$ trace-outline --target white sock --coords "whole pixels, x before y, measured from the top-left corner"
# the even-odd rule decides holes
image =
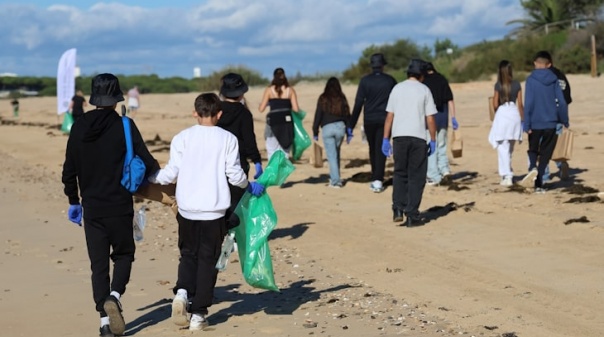
[[[187,290],[183,289],[178,289],[176,295],[180,296],[186,299],[188,299],[188,295]]]
[[[107,316],[103,317],[102,316],[100,320],[101,322],[101,327],[106,326],[104,325],[108,325],[110,324],[109,317]]]
[[[115,297],[118,300],[120,300],[120,295],[119,293],[115,291],[111,291],[110,295]]]

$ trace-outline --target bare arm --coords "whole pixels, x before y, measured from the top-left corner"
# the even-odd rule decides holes
[[[448,107],[449,113],[451,117],[452,118],[456,118],[456,114],[455,105],[453,100],[449,100],[451,101],[448,101]]]
[[[392,127],[393,122],[394,114],[393,112],[387,112],[387,114],[384,125],[384,131],[383,138],[386,139],[390,139]]]
[[[430,141],[435,141],[436,139],[436,124],[434,115],[430,115],[426,117],[426,120],[430,136]]]
[[[517,98],[517,106],[520,114],[521,120],[524,120],[524,109],[522,97],[522,90],[519,90]]]
[[[495,90],[493,96],[492,101],[492,105],[494,109],[495,113],[497,111],[499,99],[499,92]]]
[[[266,88],[263,94],[262,100],[259,106],[259,110],[262,114],[266,108],[268,104],[270,92],[270,88]]]
[[[292,110],[298,113],[299,109],[297,98],[297,95],[294,89],[295,88],[290,87],[291,92],[290,101],[291,99]]]

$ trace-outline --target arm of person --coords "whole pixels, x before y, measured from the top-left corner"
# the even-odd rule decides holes
[[[319,133],[319,129],[323,114],[323,112],[321,108],[320,109],[320,104],[317,100],[317,104],[314,117],[312,130],[313,132],[313,137],[318,137]]]
[[[362,79],[359,85],[355,98],[355,102],[352,113],[350,118],[348,127],[351,129],[354,129],[358,120],[360,116],[360,114],[365,102],[365,95],[363,87],[363,83]]]
[[[448,106],[450,117],[453,118],[451,119],[456,118],[456,114],[455,105],[453,100],[449,100],[448,102]]]
[[[426,121],[428,129],[430,136],[430,141],[435,141],[436,139],[436,123],[434,115],[430,115],[426,116]]]
[[[492,99],[492,103],[491,103],[495,112],[496,112],[499,106],[499,92],[496,90],[494,90],[494,93]]]
[[[70,102],[68,109],[69,112],[72,112],[73,110],[74,103],[73,98]]]
[[[244,147],[244,152],[247,158],[249,158],[254,164],[261,163],[261,156],[257,145],[252,114],[246,109],[242,117],[242,143]],[[246,160],[244,157],[240,160]]]
[[[426,114],[426,121],[428,129],[430,136],[430,141],[436,141],[436,123],[435,116],[438,111],[437,111],[432,94],[430,90],[426,88],[427,90],[426,95],[426,99],[424,105],[424,110]]]
[[[76,165],[76,161],[74,151],[75,150],[73,142],[74,142],[71,137],[68,140],[66,149],[65,160],[63,165],[62,178],[62,182],[64,185],[64,193],[68,198],[70,205],[75,205],[80,204],[80,199],[78,191],[78,187]]]
[[[392,127],[393,123],[394,113],[388,111],[386,117],[384,125],[384,131],[383,138],[386,139],[390,139]]]
[[[559,86],[558,86],[555,91],[557,102],[558,100],[557,116],[558,122],[564,125],[564,127],[569,127],[568,105],[567,105],[563,92]]]
[[[523,122],[524,120],[524,109],[522,95],[522,91],[521,88],[518,92],[517,100],[516,104],[519,111],[520,117]]]
[[[296,92],[293,87],[290,87],[291,93],[290,99],[293,111],[297,112],[299,111],[299,107],[298,103],[297,96]]]
[[[181,165],[182,161],[184,147],[184,143],[179,133],[172,140],[170,147],[170,157],[167,165],[162,169],[158,171],[157,175],[149,177],[149,180],[153,183],[157,183],[163,185],[167,185],[176,182]]]
[[[259,106],[259,112],[263,113],[266,108],[267,107],[270,96],[270,87],[267,87],[264,92],[263,95],[261,102]]]
[[[233,136],[228,138],[225,145],[227,147],[226,152],[226,176],[229,183],[242,189],[248,187],[248,180],[240,164],[239,151],[238,143],[236,137]]]
[[[531,121],[532,115],[534,108],[534,104],[532,82],[531,78],[528,78],[525,85],[526,92],[525,94],[524,117],[525,115],[524,122],[525,120],[524,127],[526,132],[530,134],[531,132]]]

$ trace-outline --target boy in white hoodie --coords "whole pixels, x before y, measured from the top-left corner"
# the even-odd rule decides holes
[[[238,141],[234,135],[216,125],[221,114],[221,102],[218,96],[212,93],[204,93],[196,98],[194,116],[199,124],[188,128],[175,135],[171,143],[169,163],[153,177],[149,178],[150,182],[164,185],[176,182],[176,199],[178,206],[177,220],[179,225],[179,234],[178,245],[181,255],[178,270],[178,279],[174,289],[175,297],[172,304],[172,319],[176,325],[189,325],[189,330],[201,330],[209,325],[205,317],[211,304],[217,277],[215,266],[220,254],[222,241],[226,233],[225,213],[230,206],[230,197],[229,184],[242,188],[257,196],[264,192],[264,187],[256,182],[248,182],[246,175],[240,165]],[[192,314],[190,322],[187,318],[187,310]],[[190,297],[191,303],[188,310],[187,305]]]

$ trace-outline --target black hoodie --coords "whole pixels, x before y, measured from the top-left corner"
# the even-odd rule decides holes
[[[126,149],[123,124],[117,112],[112,109],[95,109],[86,113],[73,124],[67,144],[65,159],[62,175],[62,181],[64,185],[64,192],[68,198],[71,205],[80,203],[78,188],[81,195],[85,218],[112,217],[133,214],[133,205],[132,194],[121,185],[121,180]],[[131,120],[131,129],[134,152],[142,159],[146,166],[146,176],[159,170],[159,165],[147,149],[140,133],[135,124]]]
[[[244,105],[239,102],[222,101],[221,104],[222,110],[222,114],[217,124],[220,127],[230,132],[237,137],[238,141],[241,165],[246,173],[250,170],[246,159],[250,160],[254,163],[261,163],[261,156],[257,147],[257,145],[254,130],[253,118],[251,112]]]

